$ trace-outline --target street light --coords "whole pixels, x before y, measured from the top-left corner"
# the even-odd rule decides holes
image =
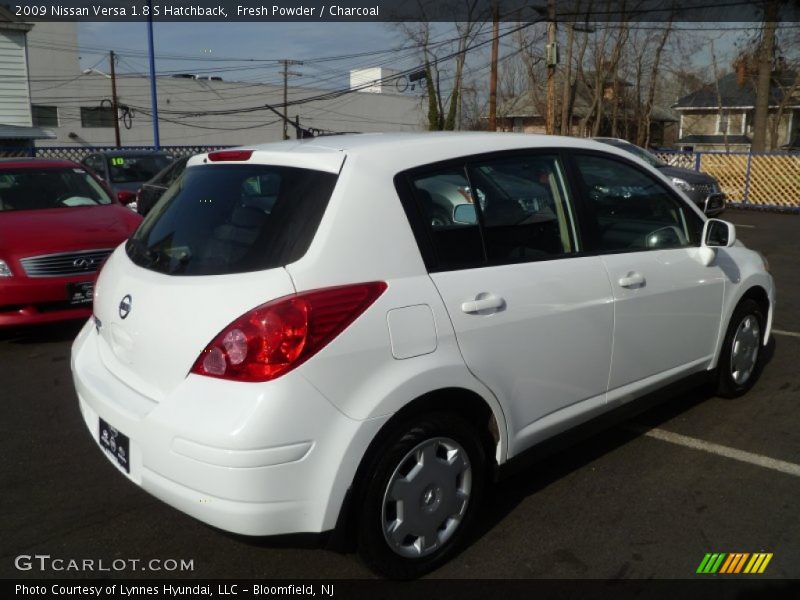
[[[94,73],[100,75],[109,79],[111,79],[110,75],[95,68],[87,68],[82,71],[82,74],[86,75]]]

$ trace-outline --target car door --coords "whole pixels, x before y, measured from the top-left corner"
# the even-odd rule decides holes
[[[432,248],[429,271],[450,315],[464,360],[473,374],[495,393],[503,406],[509,427],[509,452],[515,453],[603,408],[609,372],[613,321],[612,291],[600,257],[579,256],[580,244],[560,158],[556,153],[526,153],[483,158],[416,172],[408,180],[425,220]]]
[[[703,220],[669,186],[641,167],[621,158],[603,154],[575,154],[574,159],[582,184],[588,227],[586,238],[589,249],[601,255],[613,288],[615,324],[611,374],[609,382],[609,401],[629,398],[628,393],[669,376],[703,368],[712,357],[719,331],[725,282],[725,275],[717,265],[704,266],[698,256]]]

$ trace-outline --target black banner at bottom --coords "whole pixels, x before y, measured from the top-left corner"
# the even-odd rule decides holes
[[[458,600],[499,597],[503,600],[545,598],[592,600],[596,598],[617,600],[650,598],[677,599],[684,598],[713,599],[800,598],[800,582],[754,578],[738,579],[717,577],[712,579],[662,580],[459,580],[429,579],[405,582],[378,580],[317,580],[299,581],[277,580],[195,580],[187,579],[165,580],[4,580],[2,597],[26,598],[51,597],[76,599],[89,598],[113,599],[174,598],[241,600],[275,598],[358,599],[363,598],[376,599],[421,600],[431,598],[438,600]]]

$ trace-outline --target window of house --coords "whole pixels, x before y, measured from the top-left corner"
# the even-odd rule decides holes
[[[81,126],[88,128],[97,128],[114,127],[114,115],[112,107],[80,107],[81,121]]]
[[[56,106],[33,105],[31,106],[32,114],[32,120],[33,126],[42,127],[58,127],[59,123],[58,118],[58,110]]]

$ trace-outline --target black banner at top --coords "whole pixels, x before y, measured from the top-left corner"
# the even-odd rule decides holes
[[[232,0],[20,0],[13,1],[0,0],[0,6],[5,6],[5,12],[0,11],[0,21],[9,19],[27,22],[46,21],[144,21],[150,18],[158,22],[200,21],[219,22],[253,22],[373,21],[379,22],[418,21],[441,22],[466,21],[490,21],[495,7],[500,21],[527,22],[552,19],[551,9],[557,22],[701,22],[762,21],[766,4],[773,3],[778,5],[779,20],[783,22],[800,22],[800,0],[553,0],[552,10],[546,0],[266,0],[260,1]]]

